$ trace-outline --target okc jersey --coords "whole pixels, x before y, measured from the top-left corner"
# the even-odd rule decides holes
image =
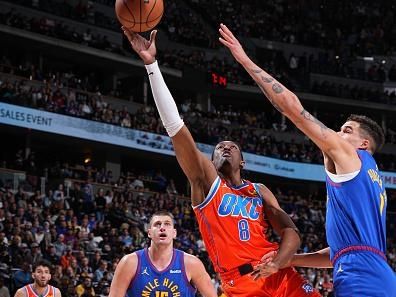
[[[26,293],[25,296],[28,297],[55,297],[55,287],[51,286],[52,285],[47,285],[47,287],[44,293],[45,294],[38,294],[34,289],[33,284],[29,284],[24,287]]]
[[[173,250],[173,254],[171,262],[167,268],[159,272],[151,262],[148,253],[148,248],[136,252],[138,259],[138,265],[135,276],[131,281],[130,285],[127,291],[126,297],[190,297],[195,296],[196,289],[189,283],[185,270],[184,261],[184,252],[176,249]]]
[[[263,211],[263,199],[260,195],[259,189],[259,185],[248,181],[237,187],[229,186],[226,181],[217,176],[207,196],[202,203],[194,207],[194,209],[202,236],[207,250],[216,272],[225,272],[247,263],[261,260],[262,256],[270,251],[278,250],[278,244],[269,242],[265,235],[268,225],[264,218]]]

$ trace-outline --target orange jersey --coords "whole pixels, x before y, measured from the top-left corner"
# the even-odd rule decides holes
[[[28,297],[55,297],[55,287],[51,286],[52,285],[47,285],[47,287],[44,293],[45,294],[37,294],[34,289],[33,284],[30,284],[23,287],[24,288],[26,293],[25,296]]]
[[[264,217],[263,199],[259,193],[259,184],[252,183],[248,181],[237,187],[233,187],[227,184],[225,180],[217,177],[212,186],[207,196],[202,203],[194,207],[200,229],[207,251],[216,271],[222,273],[238,267],[243,264],[249,263],[261,260],[262,256],[271,251],[278,249],[278,244],[269,242],[265,235],[268,225]]]

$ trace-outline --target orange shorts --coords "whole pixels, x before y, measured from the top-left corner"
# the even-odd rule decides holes
[[[317,297],[322,296],[293,268],[285,268],[267,278],[261,278],[255,281],[249,274],[232,279],[228,279],[222,283],[222,287],[225,293],[228,297]]]

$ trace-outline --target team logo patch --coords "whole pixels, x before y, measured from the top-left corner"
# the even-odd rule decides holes
[[[145,267],[142,273],[140,274],[144,275],[148,275],[149,277],[149,273],[147,271],[148,267]]]
[[[314,290],[311,284],[307,283],[302,286],[303,290],[307,293],[311,293],[315,291]]]
[[[336,272],[337,274],[340,273],[345,271],[342,269],[342,263],[340,263],[339,266],[338,270]]]

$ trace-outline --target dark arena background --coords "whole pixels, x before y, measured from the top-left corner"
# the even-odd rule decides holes
[[[114,13],[114,0],[0,0],[0,280],[0,297],[14,296],[16,290],[31,282],[30,273],[33,263],[45,258],[53,264],[51,284],[61,289],[63,297],[107,296],[117,263],[126,254],[147,246],[147,220],[156,210],[167,209],[175,215],[178,234],[174,246],[199,257],[209,272],[216,288],[220,285],[203,245],[189,197],[189,185],[174,156],[171,143],[157,113],[143,64],[124,37]],[[337,130],[350,113],[366,114],[380,123],[386,133],[386,145],[376,156],[388,193],[387,227],[387,262],[396,270],[396,43],[395,2],[389,1],[352,0],[348,1],[307,0],[247,1],[165,0],[165,14],[158,27],[158,61],[181,114],[201,150],[210,155],[214,144],[223,139],[235,139],[242,145],[247,166],[243,177],[264,183],[273,191],[283,208],[291,217],[301,232],[302,242],[299,252],[315,251],[326,247],[325,230],[326,195],[321,152],[296,127],[269,104],[252,80],[218,41],[218,24],[223,21],[235,32],[250,56],[262,67],[298,95],[305,107],[329,127]],[[333,296],[332,270],[323,269],[297,269],[325,296]],[[278,240],[277,235],[268,229],[271,240]]]

